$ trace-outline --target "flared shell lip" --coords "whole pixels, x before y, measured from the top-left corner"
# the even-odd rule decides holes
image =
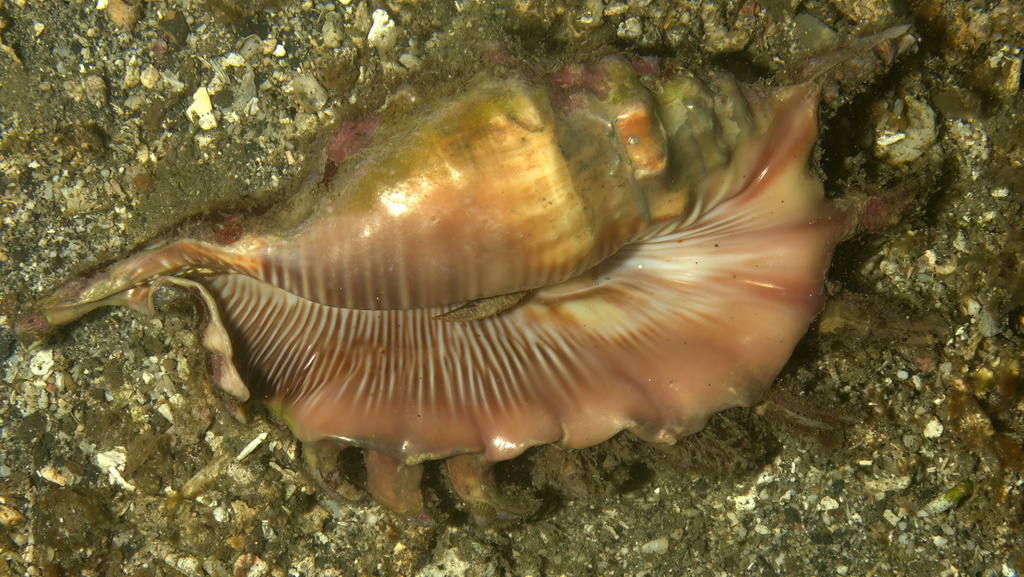
[[[412,440],[394,442],[364,437],[331,434],[319,436],[306,442],[333,442],[348,447],[376,451],[404,464],[411,466],[461,455],[480,455],[495,463],[513,459],[536,447],[547,445],[556,445],[565,448],[583,449],[598,445],[624,433],[629,433],[650,444],[666,446],[674,445],[680,439],[701,430],[714,415],[729,409],[754,406],[759,401],[774,379],[767,379],[759,383],[753,383],[741,390],[734,387],[729,388],[731,394],[727,400],[717,405],[703,408],[684,415],[675,415],[671,422],[655,423],[641,423],[633,419],[624,419],[615,426],[608,427],[600,439],[589,439],[585,442],[572,442],[571,430],[563,423],[560,436],[553,439],[532,439],[517,441],[495,437],[481,439],[479,446],[421,450]],[[283,418],[295,432],[301,431],[290,419]]]

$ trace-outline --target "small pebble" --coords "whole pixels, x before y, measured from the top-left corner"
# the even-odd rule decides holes
[[[157,412],[167,420],[168,422],[174,424],[173,415],[169,404],[165,403],[157,407]]]
[[[825,23],[809,14],[801,13],[795,17],[795,35],[800,45],[813,53],[822,53],[837,43],[837,33]]]
[[[826,496],[819,501],[818,506],[819,510],[827,511],[839,508],[839,504],[834,498]]]
[[[634,40],[639,39],[642,34],[642,30],[640,22],[637,18],[631,17],[622,22],[617,29],[617,35],[621,38],[629,40]]]
[[[18,511],[4,505],[0,504],[0,525],[7,527],[18,525],[25,521],[24,516]]]
[[[104,79],[97,75],[90,75],[83,79],[82,86],[83,92],[87,100],[98,107],[105,107],[107,100],[107,87]]]
[[[891,526],[896,527],[900,521],[901,518],[890,510],[887,509],[883,512],[883,516],[886,520]]]
[[[170,358],[166,358],[161,361],[161,369],[166,373],[172,373],[176,371],[177,365],[177,360]]]
[[[655,539],[646,543],[639,548],[642,553],[652,554],[651,553],[660,555],[665,554],[668,550],[669,543],[667,537],[660,537],[662,538]]]
[[[951,509],[973,493],[974,482],[970,480],[964,480],[959,483],[953,488],[937,497],[928,503],[918,511],[918,517],[928,517]]]
[[[926,424],[923,432],[924,438],[937,438],[942,435],[944,428],[940,421],[936,418],[934,418]]]
[[[104,9],[107,16],[116,27],[124,29],[131,29],[139,19],[142,12],[142,3],[138,3],[130,5],[121,0],[107,0]]]
[[[417,70],[421,66],[421,62],[419,58],[414,55],[407,53],[403,53],[399,58],[399,63],[404,67],[409,70]]]
[[[161,77],[159,71],[150,63],[140,74],[139,81],[145,88],[150,89],[154,88]]]
[[[312,112],[322,109],[327,101],[327,94],[325,90],[319,83],[314,76],[305,73],[301,73],[294,76],[291,81],[292,92],[296,96],[300,103],[307,111]]]
[[[186,111],[186,114],[193,123],[203,130],[209,130],[217,127],[217,122],[212,110],[212,106],[208,92],[205,87],[201,87],[193,94],[193,101]]]

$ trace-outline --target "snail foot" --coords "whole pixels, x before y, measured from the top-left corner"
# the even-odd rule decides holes
[[[482,456],[474,454],[463,454],[446,459],[450,481],[455,491],[469,508],[477,525],[484,526],[496,520],[503,520],[523,518],[533,512],[532,508],[512,502],[498,491],[495,485],[491,462]]]
[[[365,452],[368,489],[375,499],[393,511],[421,525],[435,525],[434,521],[426,511],[421,490],[421,482],[423,474],[423,464],[409,465],[368,448]]]
[[[313,443],[305,443],[301,444],[302,452],[302,459],[307,475],[315,484],[329,495],[339,501],[357,501],[363,498],[364,492],[346,478],[338,468],[338,457],[343,447],[338,443],[330,441],[321,441]]]

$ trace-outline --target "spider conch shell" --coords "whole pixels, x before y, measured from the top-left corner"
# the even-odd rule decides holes
[[[298,195],[272,215],[272,229],[249,234],[229,246],[189,238],[139,253],[87,282],[72,284],[39,306],[18,328],[23,333],[41,333],[101,305],[125,305],[151,315],[161,287],[184,287],[198,295],[209,314],[202,344],[211,352],[215,381],[240,400],[261,399],[280,414],[303,443],[329,440],[366,448],[370,491],[394,509],[415,516],[424,510],[416,486],[422,461],[448,458],[454,484],[462,497],[486,509],[498,501],[489,485],[486,466],[547,442],[587,448],[625,429],[650,442],[667,443],[700,429],[713,412],[754,402],[776,376],[822,304],[823,278],[833,246],[852,227],[853,217],[824,200],[821,183],[807,172],[807,159],[816,137],[816,91],[807,85],[760,92],[742,88],[724,74],[701,79],[682,71],[642,81],[622,59],[609,58],[535,82],[516,76],[480,79],[456,99],[436,103],[414,119],[383,124],[372,146],[356,155],[324,191]]]

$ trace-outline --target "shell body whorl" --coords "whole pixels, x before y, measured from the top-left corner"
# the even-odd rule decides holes
[[[598,87],[531,85],[519,77],[483,81],[460,98],[426,115],[409,129],[391,132],[385,145],[369,150],[333,183],[302,224],[264,245],[263,269],[248,273],[315,302],[332,306],[371,310],[408,309],[447,305],[546,286],[572,278],[600,262],[656,224],[679,218],[690,205],[689,191],[671,185],[676,178],[666,170],[668,149],[655,100],[622,60],[608,58],[583,70]]]
[[[351,172],[336,179],[310,222],[299,233],[268,246],[268,261],[284,275],[318,287],[333,287],[333,294],[311,294],[300,289],[291,291],[322,304],[372,310],[407,309],[447,305],[544,286],[573,277],[611,254],[647,228],[651,222],[643,193],[634,186],[632,170],[610,145],[607,121],[590,111],[590,117],[567,119],[553,112],[545,92],[514,79],[482,85],[460,100],[432,115],[382,153],[371,152]],[[604,167],[599,171],[585,170],[586,165]]]

